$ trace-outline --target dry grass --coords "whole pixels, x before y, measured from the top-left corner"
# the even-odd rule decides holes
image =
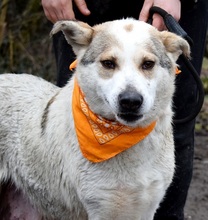
[[[43,12],[42,8],[40,4],[40,0],[3,0],[0,6],[1,7],[0,14],[0,72],[12,72],[16,73],[27,72],[27,73],[41,76],[49,80],[53,80],[55,73],[55,65],[54,58],[52,50],[52,41],[49,37],[49,33],[51,29],[51,25],[46,19]]]

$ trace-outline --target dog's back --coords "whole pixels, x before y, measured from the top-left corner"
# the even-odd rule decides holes
[[[3,145],[14,145],[14,148],[17,147],[17,141],[20,141],[22,132],[27,130],[34,132],[33,124],[35,122],[39,125],[37,122],[41,120],[41,116],[43,113],[43,111],[51,97],[55,94],[58,88],[40,78],[25,74],[15,75],[17,74],[2,74],[0,77],[0,107],[1,111],[0,118],[0,140],[1,150]],[[6,148],[7,149],[13,149],[10,147]],[[41,129],[37,127],[36,130]],[[33,114],[30,113],[33,112]]]

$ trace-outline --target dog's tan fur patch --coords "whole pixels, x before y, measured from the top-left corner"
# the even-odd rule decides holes
[[[133,25],[131,24],[127,24],[129,25],[125,25],[124,28],[127,32],[131,32],[133,29]]]

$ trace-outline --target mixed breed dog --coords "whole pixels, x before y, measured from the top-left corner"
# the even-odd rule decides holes
[[[172,125],[172,99],[174,92],[175,71],[177,67],[176,61],[182,52],[189,57],[190,51],[188,43],[180,37],[167,31],[159,32],[149,24],[128,18],[105,23],[91,27],[85,23],[77,21],[60,21],[55,24],[52,30],[52,34],[62,31],[77,56],[77,63],[75,71],[72,77],[64,88],[60,88],[40,78],[25,74],[0,74],[0,184],[10,180],[25,196],[41,218],[45,219],[74,220],[78,219],[101,220],[152,220],[157,209],[174,175],[174,147]]]

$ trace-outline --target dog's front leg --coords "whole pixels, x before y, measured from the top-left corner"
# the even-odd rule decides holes
[[[131,190],[127,189],[120,190],[112,189],[107,189],[100,191],[99,189],[99,192],[95,189],[95,193],[97,191],[97,194],[89,195],[87,196],[89,197],[84,199],[84,206],[88,214],[88,219],[91,220],[108,220],[106,219],[113,220],[142,220],[142,214],[144,210],[143,204],[139,204],[138,193],[139,192],[132,192],[132,188]]]
[[[117,209],[119,208],[114,206],[117,206],[114,204],[113,203],[111,208],[107,208],[103,207],[99,208],[100,209],[94,208],[99,204],[94,204],[95,207],[93,208],[87,209],[88,216],[88,220],[108,220],[106,219],[113,220],[143,220],[139,214],[137,212],[136,207],[130,214],[130,210],[129,212],[128,207],[123,207],[123,209]],[[153,219],[149,219],[147,220],[151,220]],[[115,207],[115,209],[112,208]]]
[[[153,220],[155,212],[151,212],[151,209],[149,213],[145,213],[144,215],[140,215],[142,214],[137,210],[140,210],[139,206],[137,207],[133,206],[133,208],[127,206],[120,209],[119,210],[115,208],[113,211],[113,207],[115,207],[115,205],[114,203],[110,209],[106,209],[103,207],[99,209],[94,209],[94,208],[90,209],[87,210],[88,214],[88,220],[107,220],[105,219],[114,220]],[[94,204],[95,208],[97,206],[97,204]]]

